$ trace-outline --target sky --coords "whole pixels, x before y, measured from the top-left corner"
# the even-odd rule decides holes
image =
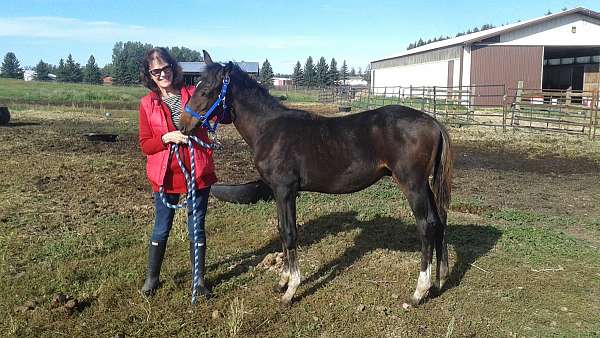
[[[4,0],[1,5],[0,20],[0,58],[8,52],[15,53],[22,66],[34,66],[41,60],[54,65],[70,54],[83,66],[92,54],[100,67],[112,61],[112,48],[117,41],[138,41],[156,46],[183,46],[200,51],[205,48],[216,61],[255,61],[261,64],[268,59],[275,73],[290,74],[298,60],[302,66],[310,55],[315,63],[323,56],[328,63],[335,57],[339,67],[345,59],[349,67],[364,70],[371,61],[394,55],[404,51],[408,44],[422,38],[426,40],[442,35],[454,36],[459,32],[485,24],[500,25],[542,16],[548,11],[557,12],[565,7],[571,9],[579,6],[600,12],[600,1],[557,1],[553,0],[535,1],[409,1],[317,1],[313,0],[293,1],[236,0],[218,1],[161,1],[42,0],[12,1]]]

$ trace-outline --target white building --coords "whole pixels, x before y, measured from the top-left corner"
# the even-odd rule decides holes
[[[24,70],[23,77],[24,81],[31,81],[35,79],[36,73],[34,70]]]
[[[376,60],[371,62],[371,87],[416,86],[462,87],[494,84],[503,85],[506,90],[517,87],[518,81],[523,81],[525,88],[539,89],[543,88],[583,90],[594,90],[599,88],[598,82],[600,59],[600,13],[583,8],[577,8],[558,13],[432,43],[412,49],[396,55]]]

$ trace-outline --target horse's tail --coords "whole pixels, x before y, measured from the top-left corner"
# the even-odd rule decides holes
[[[436,161],[433,178],[433,189],[439,216],[443,224],[446,225],[447,217],[447,211],[449,207],[451,196],[452,173],[453,169],[453,155],[450,137],[446,129],[442,124],[438,122],[442,140],[439,142]]]

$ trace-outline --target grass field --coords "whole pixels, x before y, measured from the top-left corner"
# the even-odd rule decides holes
[[[0,78],[0,104],[13,106],[23,106],[27,107],[36,106],[68,106],[80,108],[109,109],[138,109],[139,99],[149,91],[140,85],[132,86],[121,86],[113,85],[109,86],[35,81],[27,82],[19,80]],[[318,90],[312,90],[285,91],[272,89],[271,94],[277,97],[284,96],[287,102],[318,102]]]
[[[147,244],[153,218],[152,198],[145,178],[144,159],[137,144],[137,112],[124,110],[115,111],[109,119],[99,110],[68,107],[24,107],[12,109],[11,125],[0,128],[0,273],[0,336],[56,337],[60,336],[211,337],[473,337],[600,336],[600,161],[600,142],[560,135],[531,134],[517,131],[503,133],[474,128],[450,129],[456,152],[453,201],[449,215],[449,244],[451,276],[447,291],[406,313],[401,308],[402,301],[413,291],[418,274],[419,245],[412,215],[401,193],[388,178],[363,191],[348,195],[301,194],[298,198],[298,225],[301,233],[300,264],[304,279],[293,306],[285,312],[278,308],[278,295],[271,290],[278,278],[274,272],[257,267],[266,255],[279,250],[274,204],[236,205],[211,199],[207,221],[208,243],[208,282],[214,286],[215,299],[190,306],[190,281],[184,215],[177,214],[162,273],[163,286],[155,297],[147,299],[139,295],[145,269]],[[222,135],[225,150],[214,155],[221,182],[240,183],[258,177],[250,161],[251,153],[232,126],[223,126]],[[117,143],[90,143],[81,136],[88,131],[118,132]],[[311,104],[298,106],[332,115],[336,108]],[[70,302],[53,302],[63,294]]]

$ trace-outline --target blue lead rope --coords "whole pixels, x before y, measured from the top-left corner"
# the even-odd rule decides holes
[[[199,244],[199,230],[195,207],[196,203],[195,161],[195,150],[192,143],[196,143],[204,148],[215,149],[217,145],[207,143],[192,135],[188,136],[188,141],[187,145],[189,149],[190,157],[191,172],[188,172],[179,154],[179,145],[175,144],[171,145],[169,157],[169,163],[172,158],[173,153],[175,153],[176,158],[181,169],[185,177],[187,187],[186,202],[181,204],[169,204],[164,193],[164,189],[162,185],[159,188],[159,195],[164,205],[172,209],[179,209],[191,204],[192,212],[192,219],[194,226],[194,264],[193,279],[192,304],[196,304],[196,299],[197,289],[199,285],[200,274],[199,251],[199,246],[204,244]]]

